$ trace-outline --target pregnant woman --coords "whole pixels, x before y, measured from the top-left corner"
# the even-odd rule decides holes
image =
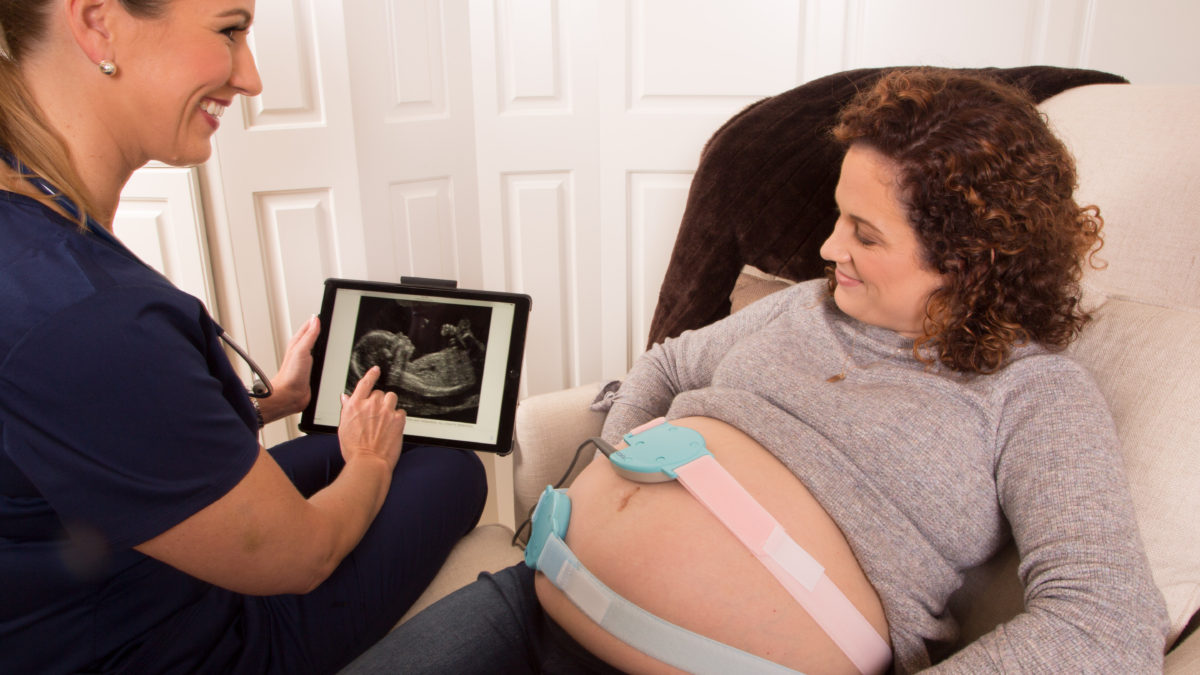
[[[756,670],[779,666],[808,673],[911,672],[934,666],[942,672],[1161,672],[1166,620],[1163,598],[1152,584],[1106,403],[1085,368],[1061,353],[1089,318],[1079,305],[1081,271],[1099,245],[1100,212],[1074,202],[1074,162],[1025,95],[989,79],[930,69],[891,71],[842,110],[833,133],[846,149],[836,193],[839,219],[821,250],[829,276],[773,294],[719,322],[655,346],[633,366],[614,398],[602,435],[610,446],[642,437],[628,432],[659,416],[696,431],[717,462],[792,537],[791,560],[815,559],[829,601],[803,606],[780,578],[679,482],[642,483],[618,471],[614,455],[595,459],[571,485],[564,544],[580,563],[568,574],[520,565],[482,579],[421,613],[353,664],[355,672],[668,672],[721,669],[643,642],[596,609],[629,602],[670,626],[653,629],[662,643],[679,642],[682,628],[754,657]],[[1014,539],[1020,554],[1025,610],[963,650],[935,664],[929,648],[953,641],[958,631],[946,607],[965,574]],[[854,634],[870,647],[870,659],[834,640],[848,623],[867,627]],[[584,569],[609,591],[570,592]]]

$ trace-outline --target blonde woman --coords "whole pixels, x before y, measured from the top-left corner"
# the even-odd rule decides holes
[[[9,0],[0,6],[0,370],[0,673],[128,672],[333,673],[388,630],[428,584],[457,539],[476,523],[486,492],[482,468],[474,454],[435,448],[401,450],[405,418],[394,396],[371,391],[379,370],[369,371],[344,404],[338,436],[301,438],[265,451],[257,442],[260,425],[304,409],[309,397],[310,350],[320,328],[314,318],[292,339],[268,397],[253,405],[225,355],[220,330],[196,299],[178,290],[135,257],[111,231],[122,185],[149,159],[180,165],[204,162],[223,112],[239,96],[254,96],[262,87],[246,38],[256,9],[253,0]]]

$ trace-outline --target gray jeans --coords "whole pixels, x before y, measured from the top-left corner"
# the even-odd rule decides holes
[[[620,672],[591,654],[568,635],[543,612],[534,591],[534,572],[522,563],[493,574],[482,573],[477,581],[449,595],[392,631],[379,642],[342,671],[342,675],[450,673],[456,674],[487,673],[580,673],[611,674]]]

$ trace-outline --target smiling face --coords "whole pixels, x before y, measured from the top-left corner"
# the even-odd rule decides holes
[[[922,263],[922,248],[908,220],[906,210],[898,195],[898,170],[890,160],[870,147],[856,144],[850,147],[844,158],[835,197],[840,213],[833,232],[820,249],[821,257],[835,264],[835,302],[843,312],[863,322],[893,330],[907,337],[916,338],[922,334],[928,299],[941,285],[941,277]]]
[[[255,0],[174,0],[161,17],[147,19],[125,15],[114,25],[113,60],[117,63],[120,86],[116,91],[125,139],[122,143],[135,167],[150,159],[178,165],[203,162],[211,153],[211,137],[219,125],[220,116],[238,94],[252,96],[261,92],[261,83],[246,37],[253,16]]]

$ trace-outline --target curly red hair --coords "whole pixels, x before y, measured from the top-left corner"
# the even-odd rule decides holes
[[[898,166],[899,191],[924,254],[924,264],[944,276],[944,285],[929,299],[923,335],[913,349],[919,355],[933,347],[940,362],[957,371],[991,373],[1003,366],[1014,346],[1033,341],[1052,349],[1064,349],[1091,317],[1080,308],[1080,281],[1084,265],[1101,246],[1102,219],[1096,206],[1080,207],[1073,197],[1077,182],[1074,160],[1027,95],[1020,90],[978,74],[931,68],[889,70],[871,89],[861,92],[841,111],[832,135],[846,147],[861,143],[883,154]]]

